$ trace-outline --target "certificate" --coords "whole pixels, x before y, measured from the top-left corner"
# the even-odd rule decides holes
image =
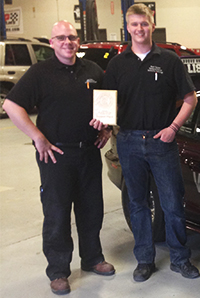
[[[116,125],[117,123],[117,90],[93,90],[93,118],[99,120],[104,124],[112,125]]]

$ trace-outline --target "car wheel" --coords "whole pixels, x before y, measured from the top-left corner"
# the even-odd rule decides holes
[[[5,111],[4,111],[2,106],[3,106],[4,101],[9,91],[9,90],[3,87],[2,88],[0,94],[0,118],[7,117],[7,115]]]
[[[152,216],[153,236],[155,242],[161,242],[165,241],[165,231],[164,214],[162,210],[160,205],[159,198],[156,185],[155,184],[153,177],[151,180],[150,187],[149,204],[151,211]],[[128,225],[131,230],[132,230],[129,210],[129,198],[126,185],[124,180],[123,178],[122,187],[122,205],[125,218]]]

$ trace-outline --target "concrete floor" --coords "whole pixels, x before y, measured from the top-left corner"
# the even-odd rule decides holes
[[[41,234],[43,217],[39,195],[39,187],[40,183],[38,169],[34,157],[34,149],[31,145],[30,139],[17,129],[9,119],[0,119],[0,209],[1,219],[0,224],[1,240],[0,298],[45,298],[58,297],[51,292],[48,279],[45,274],[46,260],[42,252],[42,241]],[[193,280],[184,279],[180,274],[172,272],[169,268],[169,254],[165,244],[156,245],[156,264],[158,271],[147,281],[143,283],[137,283],[133,281],[132,276],[133,271],[137,264],[132,252],[134,241],[131,233],[126,223],[122,212],[120,191],[110,182],[107,176],[107,168],[103,158],[104,165],[103,176],[105,211],[104,222],[101,237],[103,249],[106,260],[114,264],[116,269],[116,275],[112,277],[104,277],[81,271],[77,245],[77,235],[73,217],[72,222],[72,230],[75,248],[71,265],[72,273],[69,279],[72,291],[67,297],[76,298],[118,298],[122,297],[141,298],[147,297],[170,298],[195,298],[200,297],[200,278]],[[192,250],[192,261],[200,270],[200,235],[189,232],[188,237],[188,245]],[[102,151],[102,155],[109,149],[109,143]],[[32,116],[33,121],[36,116]]]

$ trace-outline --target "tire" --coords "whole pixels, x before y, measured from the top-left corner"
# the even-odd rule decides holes
[[[0,118],[8,117],[6,113],[3,109],[2,107],[5,99],[6,99],[6,97],[9,91],[7,88],[2,87],[0,94]]]
[[[156,185],[155,184],[153,177],[151,179],[150,187],[149,204],[151,211],[152,217],[153,237],[155,242],[164,242],[165,240],[165,229],[164,214],[162,210],[160,205],[159,198]],[[122,190],[122,206],[124,215],[127,223],[130,229],[132,230],[129,209],[129,198],[126,185],[124,179],[123,179],[121,192]]]

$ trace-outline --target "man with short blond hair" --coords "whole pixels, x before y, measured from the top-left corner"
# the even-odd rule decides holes
[[[134,14],[137,15],[146,15],[146,16],[149,20],[152,23],[150,24],[154,24],[154,20],[153,11],[151,10],[145,5],[141,3],[140,4],[136,4],[129,7],[126,13],[126,20],[128,24],[129,20],[129,16]]]
[[[150,171],[153,174],[158,190],[161,205],[165,215],[166,241],[170,251],[171,270],[181,273],[185,278],[195,278],[199,276],[199,270],[189,262],[190,251],[186,246],[186,236],[185,219],[183,203],[184,188],[177,145],[175,137],[178,130],[190,116],[197,102],[194,86],[181,61],[177,55],[165,49],[159,48],[152,40],[152,34],[155,29],[153,18],[153,12],[143,4],[135,4],[129,8],[126,15],[127,23],[127,29],[131,36],[132,44],[121,54],[111,60],[107,68],[103,84],[105,89],[118,90],[118,124],[120,128],[117,138],[117,149],[130,201],[129,208],[131,223],[135,241],[134,253],[138,263],[133,275],[134,280],[139,282],[146,281],[155,270],[155,247],[152,234],[151,212],[148,204]],[[179,98],[184,101],[178,115],[176,111],[176,102]],[[96,128],[101,129],[102,124],[94,119],[90,123]]]

